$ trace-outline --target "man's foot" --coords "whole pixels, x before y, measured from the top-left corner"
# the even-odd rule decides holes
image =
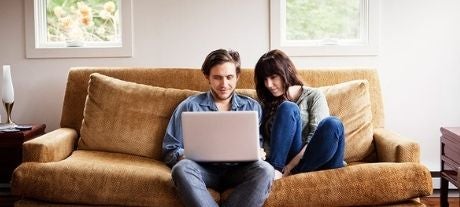
[[[283,175],[280,171],[276,170],[275,169],[275,173],[274,180],[275,180],[279,179],[283,177]]]

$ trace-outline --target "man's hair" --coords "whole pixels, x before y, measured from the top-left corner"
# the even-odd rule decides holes
[[[207,56],[203,63],[201,70],[205,76],[209,76],[210,75],[210,71],[214,66],[222,64],[228,62],[234,63],[234,64],[236,68],[236,75],[240,74],[241,69],[241,65],[239,53],[235,51],[231,50],[222,49],[218,49],[218,50],[213,51],[209,54]]]

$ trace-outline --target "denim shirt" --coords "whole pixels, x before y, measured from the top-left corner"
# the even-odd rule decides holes
[[[184,155],[183,137],[181,116],[182,112],[189,111],[219,111],[213,99],[211,92],[210,91],[189,97],[180,103],[174,111],[167,127],[162,146],[163,150],[163,161],[171,167],[175,165],[180,157]],[[252,98],[234,93],[231,99],[231,111],[257,111],[259,116],[259,126],[261,121],[262,112],[260,104]],[[263,143],[262,135],[259,135],[260,144]]]

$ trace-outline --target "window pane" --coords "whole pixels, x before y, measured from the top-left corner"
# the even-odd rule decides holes
[[[68,46],[83,46],[84,43],[108,43],[121,42],[120,27],[120,0],[46,0],[46,18],[47,32],[45,40],[47,43],[62,42],[66,42]]]
[[[361,3],[362,0],[288,0],[286,2],[286,40],[322,40],[326,39],[345,40],[360,39]]]

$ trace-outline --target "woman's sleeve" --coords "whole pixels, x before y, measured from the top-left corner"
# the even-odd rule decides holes
[[[306,142],[309,143],[318,126],[319,122],[325,118],[330,116],[329,109],[325,95],[320,91],[319,90],[315,90],[315,91],[312,95],[308,109],[309,111],[309,118],[307,127],[309,128],[309,132],[307,136]]]

